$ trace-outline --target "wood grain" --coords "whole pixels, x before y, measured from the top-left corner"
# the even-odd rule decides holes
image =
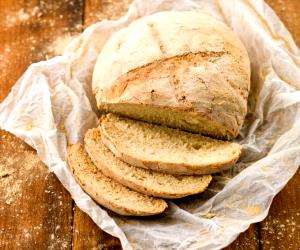
[[[273,9],[290,32],[292,35],[295,41],[299,48],[300,42],[300,1],[298,0],[266,0],[266,3]]]
[[[272,204],[268,217],[264,221],[260,223],[261,233],[260,231],[261,238],[260,238],[263,249],[282,250],[291,250],[300,249],[300,201],[300,172],[298,171],[296,175],[292,178],[288,184],[275,198]]]
[[[0,249],[70,249],[72,237],[72,200],[70,196],[57,179],[38,158],[34,150],[17,138],[4,131],[0,131],[0,243]],[[0,31],[0,102],[7,95],[15,81],[19,78],[31,63],[46,59],[47,56],[51,57],[55,52],[55,41],[63,35],[77,33],[77,24],[82,24],[82,2],[77,0],[67,1],[7,0],[0,2]]]
[[[7,132],[0,130],[0,219],[0,249],[70,249],[71,241],[72,209],[72,201],[70,195],[62,186],[54,175],[48,171],[47,167],[40,161],[35,151],[24,142]]]
[[[285,250],[292,249],[290,250],[300,249],[300,181],[300,173],[299,170],[287,185],[275,198],[271,206],[268,217],[263,222],[259,223],[260,233],[260,244],[262,249]],[[297,45],[300,46],[300,0],[265,0],[272,7],[291,33],[296,42]]]
[[[73,238],[73,250],[90,249],[121,249],[120,243],[118,239],[106,233],[98,228],[88,215],[83,212],[76,206],[74,213]]]
[[[85,27],[90,25],[93,23],[101,21],[106,19],[113,20],[120,18],[120,17],[126,13],[130,4],[133,0],[124,0],[120,1],[114,0],[86,0],[85,3],[85,12],[84,25]]]
[[[227,247],[224,249],[229,250],[255,250],[259,249],[258,226],[257,228],[257,225],[254,224],[250,226],[248,230],[240,234],[236,240],[231,244]]]
[[[56,40],[61,38],[81,31],[82,18],[83,12],[83,0],[57,1],[44,1],[32,0],[28,1],[24,0],[20,1],[6,0],[8,1],[0,1],[0,28],[1,32],[0,37],[0,102],[6,96],[15,82],[24,72],[31,63],[43,60],[54,55],[55,51]]]
[[[34,150],[13,135],[0,130],[0,249],[71,249],[120,249],[120,244],[118,240],[100,230],[88,216],[75,206],[72,212],[72,201],[70,196],[65,190],[54,175],[48,172],[47,168],[40,162]],[[115,1],[111,0],[72,0],[64,1],[12,0],[0,1],[0,30],[3,31],[0,36],[0,102],[7,95],[11,87],[31,63],[42,60],[57,54],[56,44],[65,38],[73,36],[92,23],[105,19],[116,19],[127,11],[130,0]],[[253,225],[232,244],[225,249],[300,249],[300,217],[299,213],[300,201],[299,187],[300,177],[299,171],[295,176],[274,200],[268,217],[261,223]],[[300,41],[300,0],[267,0],[266,2],[273,8],[290,31],[299,47]]]

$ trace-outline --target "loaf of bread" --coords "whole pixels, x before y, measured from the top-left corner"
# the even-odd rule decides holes
[[[69,166],[74,176],[84,191],[90,195],[93,199],[101,205],[119,214],[123,215],[142,216],[158,214],[163,212],[167,207],[167,203],[161,199],[148,196],[134,191],[103,175],[92,162],[88,155],[85,151],[83,146],[79,144],[69,146],[68,151],[68,160]]]
[[[221,139],[231,139],[236,137],[244,121],[247,109],[247,100],[250,82],[250,65],[247,53],[242,43],[232,31],[224,24],[209,16],[195,12],[161,12],[136,20],[127,27],[114,34],[101,51],[94,69],[93,78],[93,89],[99,109],[103,111],[117,113],[129,117],[153,123],[161,124]]]
[[[238,160],[241,153],[241,147],[239,144],[226,141],[222,141],[179,130],[122,117],[114,114],[109,114],[101,118],[100,128],[102,141],[115,155],[115,156],[131,165],[149,169],[170,174],[182,174],[191,175],[208,174],[222,171],[232,166]]]
[[[157,197],[166,198],[180,198],[186,196],[203,192],[207,187],[212,179],[210,175],[195,176],[181,175],[176,176],[157,172],[150,170],[132,166],[116,158],[110,150],[104,146],[101,140],[101,137],[99,129],[90,129],[86,134],[84,140],[85,144],[85,148],[87,152],[97,168],[100,169],[103,174],[132,189],[145,194]]]

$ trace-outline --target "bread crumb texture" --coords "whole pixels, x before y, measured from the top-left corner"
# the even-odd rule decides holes
[[[158,197],[167,198],[178,198],[197,193],[203,192],[209,184],[212,179],[210,175],[197,176],[175,175],[166,174],[154,171],[133,166],[122,161],[115,157],[111,151],[102,143],[101,137],[99,129],[90,129],[85,136],[85,147],[97,167],[107,176],[139,192]]]
[[[81,144],[76,144],[69,147],[68,152],[68,159],[69,165],[75,177],[85,191],[101,205],[113,211],[123,215],[147,215],[158,214],[162,212],[166,209],[167,205],[164,200],[148,196],[134,191],[105,176],[93,163]]]
[[[153,167],[162,170],[165,165],[164,170],[170,173],[180,173],[180,169],[184,167],[188,171],[182,174],[200,174],[218,172],[225,168],[235,163],[238,159],[241,153],[241,146],[238,144],[214,139],[202,136],[198,134],[194,134],[179,130],[122,117],[113,114],[109,114],[102,119],[100,127],[104,144],[110,148],[110,150],[114,152],[116,156],[129,163],[133,163],[132,165],[149,168]]]

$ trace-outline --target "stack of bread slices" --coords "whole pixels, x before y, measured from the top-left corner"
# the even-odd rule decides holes
[[[241,42],[227,26],[209,16],[195,12],[162,12],[139,19],[113,35],[106,44],[99,55],[93,74],[93,89],[99,109],[103,114],[100,119],[98,127],[88,130],[85,135],[84,144],[70,145],[68,151],[68,163],[75,177],[84,190],[101,205],[121,215],[145,216],[162,213],[167,207],[166,199],[174,199],[203,192],[212,180],[211,174],[230,168],[237,162],[241,153],[241,145],[230,141],[237,136],[244,121],[247,109],[247,100],[250,82],[250,65],[247,53]]]

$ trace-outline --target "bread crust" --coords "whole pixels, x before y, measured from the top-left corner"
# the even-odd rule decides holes
[[[212,132],[208,126],[191,126],[187,124],[180,127],[172,121],[162,120],[157,122],[165,125],[224,139],[231,139],[237,136],[242,125],[247,111],[247,100],[250,83],[250,62],[245,48],[233,32],[225,25],[209,16],[193,12],[161,12],[138,20],[114,35],[105,46],[98,58],[93,75],[93,89],[99,109],[114,113],[113,106],[119,104],[128,104],[151,107],[166,109],[170,112],[189,112],[192,120],[194,112],[197,116],[202,117],[216,125],[216,131]],[[147,117],[140,116],[142,120],[149,121]],[[129,116],[138,119],[132,112]]]

